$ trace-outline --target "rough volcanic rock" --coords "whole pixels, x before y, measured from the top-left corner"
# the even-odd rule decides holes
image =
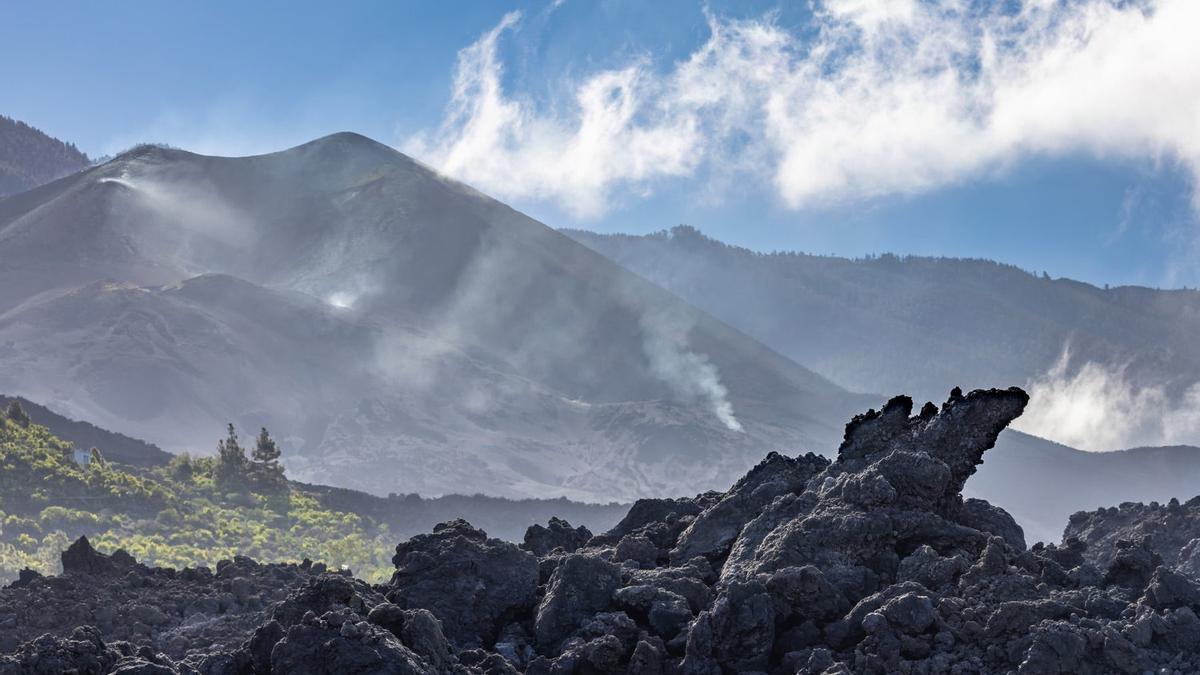
[[[193,649],[218,650],[237,646],[271,618],[272,606],[314,578],[309,565],[261,565],[245,557],[218,562],[217,573],[206,567],[177,570],[145,567],[120,550],[109,556],[96,552],[85,538],[80,538],[63,555],[64,574],[56,577],[30,577],[0,591],[0,652],[14,650],[19,644],[49,632],[65,639],[78,627],[93,626],[106,641],[132,641],[178,658]]]
[[[11,653],[0,656],[0,672],[6,675],[20,673],[107,673],[112,672],[123,656],[120,651],[105,644],[98,630],[92,627],[80,627],[73,630],[68,638],[60,638],[48,634],[22,644]]]
[[[1071,516],[1064,533],[1064,540],[1077,539],[1085,545],[1087,560],[1098,567],[1106,568],[1117,554],[1121,542],[1143,541],[1169,565],[1182,564],[1192,576],[1200,576],[1200,557],[1193,558],[1200,544],[1200,496],[1183,503],[1173,499],[1164,505],[1154,501],[1148,504],[1126,502],[1114,507],[1102,508],[1088,512],[1077,512]]]
[[[612,597],[621,581],[620,568],[614,564],[599,558],[575,554],[567,557],[558,565],[551,577],[544,595],[538,607],[534,625],[535,636],[540,649],[548,653],[554,653],[561,643],[586,620],[612,606]]]
[[[676,545],[669,553],[673,562],[685,562],[699,556],[714,558],[724,556],[744,525],[778,496],[802,491],[810,478],[829,464],[827,459],[811,453],[794,459],[772,452],[718,500],[699,514],[681,534]]]
[[[66,550],[60,556],[64,574],[110,575],[119,574],[138,568],[137,562],[125,550],[117,550],[111,555],[105,555],[95,550],[86,537],[81,537]]]
[[[386,673],[390,675],[436,675],[450,670],[438,670],[404,645],[397,636],[386,629],[373,625],[354,613],[329,612],[318,618],[310,615],[305,621],[290,628],[282,639],[273,646],[270,657],[270,673],[284,675],[334,675],[340,673]]]
[[[694,498],[649,498],[637,500],[622,520],[609,531],[595,537],[588,544],[592,546],[615,545],[627,535],[638,533],[646,534],[664,548],[673,548],[680,534],[704,509],[716,502],[723,496],[719,493],[710,492],[699,495]]]
[[[572,553],[586,545],[593,535],[586,527],[582,526],[573,529],[567,521],[556,517],[551,517],[546,527],[536,524],[532,525],[526,530],[521,548],[539,556],[544,556],[558,549],[566,553]]]
[[[1200,673],[1200,587],[1194,574],[1200,543],[1188,530],[1193,504],[1131,505],[1074,516],[1063,543],[1026,546],[1021,530],[1004,511],[982,501],[961,499],[961,488],[1003,427],[1020,413],[1027,399],[1018,389],[954,393],[942,407],[927,405],[913,417],[911,401],[901,396],[850,422],[836,461],[771,454],[725,494],[639,502],[615,529],[587,540],[562,520],[531,529],[524,548],[495,540],[460,520],[399,544],[394,579],[382,588],[308,566],[263,566],[242,557],[219,564],[217,570],[151,570],[122,555],[102,556],[81,540],[67,553],[67,572],[59,577],[24,576],[0,596],[0,674],[53,672],[259,675],[263,673],[440,673],[468,675],[725,675],[735,673]]]
[[[300,622],[307,613],[313,613],[319,616],[331,611],[344,609],[365,614],[384,601],[382,594],[364,582],[341,574],[327,572],[307,578],[304,584],[297,587],[285,598],[271,609],[271,618],[287,628]]]
[[[419,535],[398,545],[393,561],[397,568],[390,582],[386,599],[403,608],[429,610],[442,622],[446,635],[461,647],[485,645],[496,641],[499,620],[505,617],[518,617],[532,610],[537,601],[538,561],[534,555],[508,542],[488,538],[486,533],[461,520],[437,525],[431,534]]]

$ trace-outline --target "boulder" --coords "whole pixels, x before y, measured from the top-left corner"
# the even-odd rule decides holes
[[[398,545],[393,559],[396,569],[388,586],[387,600],[403,608],[428,610],[441,621],[446,636],[460,647],[483,645],[494,641],[503,618],[531,610],[535,603],[538,580],[538,561],[534,555],[510,543],[487,537],[486,533],[461,520],[437,525],[431,534],[419,535]]]
[[[534,631],[537,644],[542,653],[556,655],[560,644],[585,621],[612,606],[614,593],[621,582],[621,572],[617,565],[599,558],[577,554],[573,554],[565,558],[554,571],[536,613]]]
[[[586,545],[592,537],[592,533],[585,527],[572,528],[567,521],[556,517],[551,517],[546,526],[535,524],[527,528],[521,548],[541,557],[557,550],[567,553],[572,553]]]

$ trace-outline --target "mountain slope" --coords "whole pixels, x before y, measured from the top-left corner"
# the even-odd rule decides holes
[[[1006,429],[966,489],[968,495],[990,501],[1005,508],[1023,527],[1028,541],[1058,542],[1072,513],[1136,501],[1168,501],[1174,497],[1184,502],[1200,493],[1200,448],[1185,446],[1134,449],[1102,453],[1086,452]]]
[[[103,165],[0,202],[0,387],[175,450],[207,450],[214,429],[230,419],[249,429],[265,424],[283,436],[291,476],[377,492],[478,492],[506,496],[559,496],[602,501],[720,487],[745,470],[765,449],[831,448],[841,436],[841,421],[873,400],[849,393],[551,229],[360,135],[337,134],[283,152],[248,158],[218,158],[146,145]]]
[[[571,230],[569,235],[843,385],[862,391],[914,392],[916,398],[940,401],[950,387],[1004,386],[1036,378],[1054,365],[1067,343],[1076,360],[1118,365],[1131,383],[1159,386],[1174,394],[1200,379],[1200,349],[1193,337],[1200,329],[1200,292],[1126,288],[1106,290],[1067,280],[1051,280],[988,261],[886,256],[862,260],[799,254],[761,254],[723,244],[684,226],[648,236],[606,235]],[[1030,540],[1057,541],[1071,513],[1120,502],[1192,498],[1200,475],[1200,449],[1188,446],[1092,453],[1006,429],[967,491],[1004,507],[1023,525]],[[1098,424],[1119,425],[1123,420],[1103,419]]]
[[[22,122],[0,115],[0,198],[33,188],[58,178],[84,169],[90,164],[89,159],[72,144],[62,142]]]
[[[45,427],[56,437],[71,444],[76,449],[87,450],[91,448],[99,448],[105,460],[138,467],[151,467],[165,465],[171,458],[170,454],[151,444],[119,433],[112,432],[85,421],[77,421],[61,415],[46,407],[21,397],[0,396],[0,408],[7,409],[12,401],[18,402],[34,424]]]
[[[604,235],[570,230],[572,237],[838,383],[856,391],[903,391],[935,400],[952,386],[977,387],[1023,384],[1050,371],[1068,345],[1075,367],[1089,360],[1119,370],[1133,386],[1161,386],[1172,397],[1200,381],[1200,291],[1158,291],[1134,287],[1102,289],[1069,280],[1038,277],[1014,267],[983,260],[885,256],[860,260],[792,253],[761,254],[715,241],[688,227],[646,236]]]
[[[121,547],[138,553],[148,564],[177,567],[215,563],[219,558],[252,553],[261,559],[292,560],[309,557],[335,565],[350,565],[361,574],[386,579],[395,540],[426,532],[437,524],[463,517],[493,527],[495,536],[521,542],[527,525],[557,516],[600,532],[610,527],[626,513],[628,504],[579,504],[563,500],[513,500],[455,495],[434,499],[405,495],[382,498],[348,490],[286,481],[266,489],[252,482],[228,484],[217,480],[216,460],[180,457],[150,469],[95,461],[85,467],[74,462],[68,443],[40,424],[20,424],[0,415],[0,523],[0,587],[16,578],[25,566],[44,574],[58,572],[58,552],[69,541],[85,535],[105,548]],[[38,406],[29,407],[31,417],[61,424],[61,418]],[[91,436],[113,438],[118,435],[88,425]],[[63,427],[77,432],[79,422]]]

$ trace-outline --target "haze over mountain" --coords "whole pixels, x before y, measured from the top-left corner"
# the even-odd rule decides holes
[[[89,158],[72,144],[61,141],[23,122],[0,115],[0,198],[39,186],[60,177],[82,170],[90,164]]]
[[[604,235],[572,230],[569,235],[852,391],[909,392],[916,398],[939,400],[952,385],[970,388],[1020,384],[1030,389],[1034,402],[1014,427],[1088,450],[1110,450],[1139,445],[1199,444],[1200,435],[1200,291],[1134,287],[1100,288],[1067,279],[1053,279],[992,261],[887,255],[857,260],[797,253],[762,254],[716,241],[687,226],[646,236]]]
[[[281,439],[291,477],[385,493],[559,496],[595,501],[719,489],[769,450],[833,452],[848,417],[883,402],[886,393],[913,391],[940,402],[951,385],[987,386],[958,333],[928,336],[901,350],[881,339],[906,316],[880,298],[890,267],[948,268],[922,288],[972,286],[980,268],[1037,284],[1057,285],[993,263],[882,260],[857,263],[812,257],[813,264],[875,270],[872,283],[829,285],[829,301],[812,289],[787,296],[784,283],[762,277],[743,292],[743,314],[716,301],[728,297],[703,279],[743,283],[736,273],[764,260],[788,261],[732,250],[741,261],[705,278],[699,265],[676,267],[668,255],[659,270],[633,267],[716,312],[728,313],[781,350],[808,345],[817,365],[844,364],[867,394],[853,394],[555,231],[382,145],[353,134],[336,134],[278,154],[241,158],[208,157],[146,145],[101,166],[0,202],[0,389],[22,395],[69,415],[151,441],[168,450],[207,452],[228,419],[249,431],[265,424]],[[1153,463],[1127,452],[1106,459],[1007,430],[969,490],[1011,510],[1033,539],[1056,540],[1070,512],[1126,499],[1189,497],[1200,474],[1200,450],[1163,451]],[[678,231],[649,245],[726,249],[693,233]],[[979,326],[1015,331],[990,314],[1005,304],[977,307]],[[796,301],[826,308],[806,322]],[[873,385],[864,366],[854,360],[876,364],[880,378]],[[1041,480],[1059,490],[1022,490]],[[1030,309],[1029,322],[1056,322]]]
[[[850,394],[568,238],[367,138],[341,133],[284,152],[245,158],[208,157],[146,145],[97,167],[0,202],[0,388],[172,450],[206,451],[227,419],[249,430],[265,424],[282,438],[290,476],[383,492],[478,492],[506,496],[563,496],[604,501],[653,493],[689,493],[726,484],[770,449],[835,448],[844,419],[876,399]]]
[[[1189,446],[1138,448],[1108,452],[1086,452],[1012,430],[1005,430],[965,490],[967,496],[985,499],[1000,505],[1017,519],[1029,541],[1060,542],[1067,519],[1075,512],[1118,505],[1124,502],[1168,502],[1172,497],[1184,501],[1196,496],[1200,482],[1200,448]]]

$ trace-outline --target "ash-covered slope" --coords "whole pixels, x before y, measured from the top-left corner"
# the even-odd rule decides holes
[[[544,225],[359,135],[336,134],[281,153],[245,158],[206,157],[148,145],[101,166],[0,202],[0,388],[175,450],[207,451],[214,430],[231,420],[252,429],[265,424],[283,438],[291,476],[380,492],[477,492],[507,496],[561,496],[601,501],[722,486],[750,466],[764,448],[830,448],[837,442],[836,423],[865,402]]]
[[[912,400],[902,396],[849,422],[837,459],[770,455],[725,493],[639,501],[612,531],[593,537],[558,520],[530,528],[522,547],[494,539],[460,520],[398,544],[392,581],[376,588],[314,567],[261,567],[248,560],[227,561],[212,570],[154,571],[141,568],[125,555],[99,556],[83,541],[64,554],[64,578],[30,576],[0,592],[0,625],[15,630],[0,658],[0,674],[83,668],[95,673],[412,673],[614,675],[761,673],[1103,673],[1196,672],[1200,667],[1200,585],[1141,546],[1124,547],[1104,569],[1088,561],[1083,544],[1026,548],[1021,530],[1001,508],[961,497],[961,490],[1005,426],[1021,413],[1028,399],[1022,390],[975,391],[912,414]]]

